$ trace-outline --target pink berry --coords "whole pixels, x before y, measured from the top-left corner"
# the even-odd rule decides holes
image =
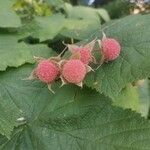
[[[114,60],[118,57],[120,53],[121,47],[118,41],[112,38],[103,38],[101,42],[102,54],[105,60],[108,61]]]
[[[77,47],[79,48],[74,48],[74,53],[78,53],[79,51],[80,56],[80,60],[85,64],[89,64],[92,60],[91,52],[88,48],[84,47]]]
[[[70,83],[77,84],[81,82],[82,82],[85,77],[86,73],[86,67],[84,63],[83,65],[83,62],[77,59],[70,59],[72,60],[68,60],[63,66],[62,71],[62,75],[65,80]]]
[[[35,70],[37,78],[41,81],[45,83],[49,84],[55,80],[59,74],[59,69],[55,63],[49,60],[44,60],[40,61]]]
[[[89,43],[88,44],[79,46],[74,44],[69,44],[67,45],[69,50],[71,53],[72,54],[70,58],[73,59],[78,59],[82,61],[83,63],[87,65],[91,62],[95,62],[95,60],[93,56],[92,55],[93,48],[95,44],[95,40],[94,40]]]

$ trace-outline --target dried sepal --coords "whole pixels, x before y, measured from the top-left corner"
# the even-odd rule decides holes
[[[52,84],[47,84],[48,90],[54,94],[56,93],[52,90],[51,85]]]
[[[83,88],[83,82],[79,82],[81,83],[77,83],[76,85],[82,88]]]
[[[95,45],[96,39],[95,39],[89,43],[83,46],[86,48],[91,52],[92,52]]]
[[[27,78],[21,80],[32,80],[37,79],[36,74],[36,70],[34,69]]]
[[[73,53],[70,57],[70,59],[79,59],[80,61],[81,57],[80,52],[75,52],[77,53]]]
[[[67,84],[67,81],[62,77],[64,76],[60,76],[61,82],[62,82],[60,87],[62,87]]]
[[[92,69],[93,68],[87,65],[86,66],[87,73],[91,72],[92,70],[94,73],[94,70]]]
[[[33,56],[33,58],[36,62],[37,63],[38,63],[46,58],[41,57]]]

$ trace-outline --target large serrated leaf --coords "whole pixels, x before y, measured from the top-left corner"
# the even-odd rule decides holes
[[[45,45],[28,45],[22,42],[18,43],[18,36],[13,34],[0,34],[0,69],[1,71],[6,70],[7,67],[17,67],[25,63],[34,63],[33,56],[40,56],[47,57],[52,55],[53,53],[54,52]]]
[[[6,72],[0,73],[0,81],[3,85],[2,93],[6,91],[5,98],[11,101],[13,99],[18,108],[22,110],[27,123],[15,129],[13,134],[10,140],[6,140],[4,137],[0,136],[1,150],[42,150],[78,150],[76,149],[88,150],[150,150],[150,122],[140,117],[140,115],[129,110],[125,110],[112,106],[108,98],[106,98],[93,90],[86,88],[81,89],[75,86],[68,85],[61,88],[54,86],[56,93],[55,95],[50,93],[44,85],[38,82],[32,81],[25,81],[21,79],[27,76],[32,71],[32,67],[28,65],[17,69],[10,69]],[[7,86],[7,91],[5,90]],[[11,98],[8,96],[11,95]]]
[[[117,106],[125,108],[129,108],[135,111],[140,112],[140,107],[139,96],[138,92],[137,87],[132,86],[132,84],[128,84],[127,86],[126,84],[126,87],[122,89],[118,97],[114,99],[113,103],[114,103],[115,106]]]
[[[117,97],[122,88],[128,83],[136,80],[145,78],[149,76],[150,76],[150,37],[150,15],[136,15],[134,16],[130,16],[111,22],[113,23],[108,23],[102,27],[102,29],[105,33],[107,37],[115,38],[116,39],[120,42],[121,46],[121,53],[119,57],[114,61],[103,64],[95,73],[92,73],[87,77],[86,84],[87,85],[91,87],[96,89],[97,91],[101,92],[110,97],[113,98]],[[103,34],[99,33],[95,36],[101,39],[102,35]]]
[[[19,17],[20,16],[16,16],[18,15],[13,11],[11,7],[12,5],[13,0],[1,0],[0,3],[0,27],[7,28],[13,27],[17,28],[15,27],[20,27],[21,25],[21,21]]]
[[[89,34],[91,38],[92,37],[93,37],[97,31],[98,30],[100,29],[100,24],[99,20],[95,20],[93,21],[85,19],[82,20],[73,18],[64,18],[64,16],[62,15],[56,14],[58,15],[54,15],[47,17],[37,17],[33,20],[25,25],[21,28],[19,30],[20,33],[25,36],[32,36],[40,39],[40,41],[52,40],[58,36],[60,35],[66,37],[72,38],[74,39],[81,40],[89,38]]]
[[[31,21],[26,23],[25,25],[18,29],[18,32],[24,36],[31,36],[37,38],[39,38],[41,42],[42,41],[51,40],[55,38],[63,28],[65,23],[65,19],[64,15],[60,14],[54,14],[54,15],[43,17],[36,17]]]
[[[46,17],[37,17],[36,16],[35,21],[39,29],[35,30],[35,34],[34,32],[33,36],[38,37],[39,37],[40,41],[44,41],[49,39],[53,39],[62,29],[64,26],[65,19],[63,15],[57,14],[59,15],[54,15]]]
[[[14,126],[17,126],[17,119],[21,114],[21,110],[18,109],[18,108],[13,101],[13,99],[11,99],[11,95],[9,95],[9,98],[5,98],[5,96],[9,94],[9,91],[7,91],[7,88],[4,88],[2,83],[0,81],[0,90],[1,88],[0,97],[0,132],[1,134],[7,136],[5,137],[10,138],[11,133],[13,130]]]
[[[90,20],[92,22],[95,20],[100,21],[101,18],[106,22],[110,20],[110,18],[106,10],[101,8],[97,9],[92,8],[92,7],[79,6],[71,7],[73,6],[67,3],[65,3],[66,9],[67,14],[69,18],[84,19]]]
[[[87,40],[88,38],[92,38],[95,34],[97,31],[98,30],[99,30],[101,25],[100,24],[99,20],[95,20],[93,21],[85,19],[81,20],[77,19],[73,19],[69,18],[65,20],[64,28],[63,29],[60,33],[60,35],[65,36],[63,37],[67,37],[78,40]]]
[[[90,7],[80,6],[76,6],[74,7],[70,7],[70,9],[67,9],[68,17],[71,18],[82,19],[86,19],[92,21],[96,20],[99,21],[100,21],[100,19],[96,11],[96,9]]]

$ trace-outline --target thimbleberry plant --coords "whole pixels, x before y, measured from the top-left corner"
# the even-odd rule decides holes
[[[150,144],[149,99],[149,87],[150,67],[150,15],[148,14],[129,16],[100,25],[100,19],[103,18],[102,22],[109,20],[107,12],[103,9],[90,8],[82,6],[72,6],[67,3],[56,1],[51,1],[29,2],[37,9],[33,12],[38,11],[46,13],[48,16],[40,16],[31,15],[35,18],[20,18],[13,10],[14,7],[21,7],[20,0],[16,2],[15,6],[11,7],[13,2],[9,0],[0,1],[0,92],[0,150],[76,150],[80,149],[85,150],[149,150]],[[49,10],[47,14],[45,7]],[[21,8],[21,12],[26,11]],[[50,6],[46,3],[49,2]]]

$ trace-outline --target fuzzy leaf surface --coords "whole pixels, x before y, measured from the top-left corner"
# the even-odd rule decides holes
[[[36,81],[25,81],[20,79],[26,77],[32,70],[32,65],[26,65],[17,69],[10,69],[6,72],[1,72],[0,77],[0,82],[3,86],[1,88],[1,96],[5,91],[5,99],[13,101],[16,105],[23,113],[22,117],[26,118],[26,124],[23,125],[15,129],[10,140],[0,135],[1,150],[39,150],[75,150],[79,149],[86,150],[101,150],[149,150],[150,148],[150,122],[141,117],[136,113],[129,110],[124,110],[120,108],[112,106],[109,99],[101,95],[94,90],[84,87],[82,90],[78,87],[69,85],[62,88],[60,88],[56,85],[52,86],[56,93],[55,95],[48,91],[47,86]]]
[[[136,80],[143,79],[150,76],[150,37],[150,15],[137,15],[133,16],[130,16],[108,23],[102,27],[102,28],[108,38],[109,37],[116,39],[120,43],[121,47],[121,53],[119,57],[114,61],[106,63],[103,64],[95,73],[91,73],[87,78],[85,83],[90,87],[94,88],[101,93],[103,93],[108,96],[112,98],[116,98],[119,94],[123,87],[125,87],[127,83],[131,82]],[[96,37],[101,39],[102,37],[102,32],[101,34],[100,32],[96,34]]]

